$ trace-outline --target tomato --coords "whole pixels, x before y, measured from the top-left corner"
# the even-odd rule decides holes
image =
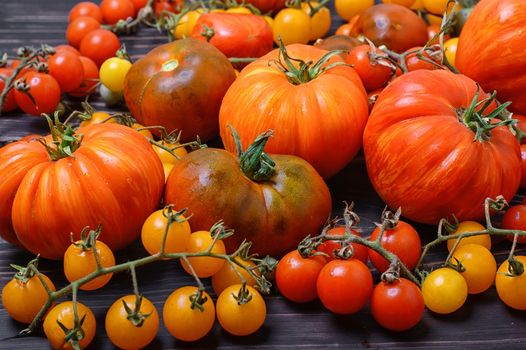
[[[66,32],[66,38],[69,44],[74,47],[79,48],[82,39],[85,35],[94,30],[100,28],[100,24],[97,20],[92,17],[86,16],[82,16],[84,17],[79,17],[72,21],[68,26]]]
[[[83,127],[90,125],[105,123],[117,123],[117,119],[116,121],[109,113],[100,111],[98,111],[91,114],[90,120],[85,120],[80,123],[80,126]]]
[[[0,195],[4,200],[0,202],[0,226],[2,235],[16,232],[16,240],[27,249],[48,259],[63,259],[64,253],[70,244],[70,232],[74,233],[75,241],[85,226],[97,227],[100,223],[104,230],[100,238],[113,250],[121,249],[136,239],[147,216],[157,208],[164,185],[164,176],[161,163],[147,140],[137,132],[125,126],[105,123],[79,128],[78,133],[83,135],[82,143],[69,145],[73,156],[67,156],[64,151],[57,153],[54,161],[40,142],[24,140],[9,144],[0,149]],[[52,142],[49,135],[44,141]],[[54,206],[48,205],[52,198]]]
[[[263,324],[266,318],[266,305],[264,300],[260,293],[252,287],[248,286],[245,287],[247,293],[246,297],[248,301],[239,303],[237,297],[243,285],[237,284],[225,289],[219,296],[216,303],[217,318],[222,328],[229,333],[238,336],[245,336],[255,333]]]
[[[315,300],[318,296],[316,286],[318,276],[321,270],[326,263],[326,259],[322,256],[314,256],[306,258],[302,257],[297,249],[286,254],[278,263],[275,274],[276,284],[280,292],[285,298],[298,303],[303,303]]]
[[[184,147],[179,147],[180,145],[179,143],[173,144],[175,143],[171,143],[164,141],[159,141],[162,145],[172,150],[179,158],[179,159],[164,149],[155,145],[151,145],[163,164],[176,164],[180,158],[182,158],[188,154],[188,153]]]
[[[340,314],[351,314],[356,312],[363,308],[369,300],[373,289],[373,280],[371,272],[365,264],[359,260],[355,259],[347,260],[334,260],[326,264],[322,269],[319,274],[317,282],[317,291],[319,299],[326,308],[335,313]]]
[[[157,210],[150,215],[143,224],[141,232],[141,240],[144,247],[151,256],[160,252],[162,242],[165,232],[168,219],[164,214],[164,210]],[[165,253],[177,253],[185,251],[188,245],[190,239],[191,231],[189,223],[182,215],[176,218],[182,222],[175,221],[171,223],[167,236],[165,244]]]
[[[336,259],[337,257],[335,254],[338,250],[342,248],[342,243],[338,241],[329,240],[324,242],[317,247],[317,251],[323,252],[328,255],[327,260],[330,261]],[[367,247],[357,243],[349,243],[353,248],[353,257],[367,264],[368,256],[368,252]],[[346,234],[346,228],[343,226],[340,226],[329,229],[327,232],[327,235],[340,235],[342,236]],[[360,236],[360,234],[354,230],[350,230],[353,235]]]
[[[376,191],[390,208],[402,208],[404,217],[420,223],[436,224],[441,219],[455,215],[459,221],[483,219],[484,215],[483,199],[503,195],[508,201],[516,194],[520,180],[520,149],[517,140],[507,127],[496,127],[475,142],[475,118],[467,123],[463,122],[465,114],[479,90],[476,83],[467,77],[443,70],[417,70],[398,77],[387,86],[379,96],[369,117],[364,135],[364,151],[368,175]],[[487,116],[496,106],[492,103],[482,114]],[[480,91],[478,101],[485,99],[490,95]],[[487,175],[473,177],[474,173]],[[468,185],[465,181],[468,176],[471,180]]]
[[[501,226],[503,229],[518,230],[526,230],[526,205],[523,201],[523,204],[517,205],[512,206],[507,210],[502,218]],[[518,243],[526,243],[526,236],[519,236],[517,240]],[[513,235],[507,235],[508,240],[513,241]]]
[[[118,37],[111,31],[104,29],[96,29],[85,35],[80,44],[80,51],[83,56],[86,56],[93,60],[99,67],[107,59],[114,56],[121,45]]]
[[[146,138],[150,140],[150,139],[153,140],[154,139],[153,135],[150,130],[141,124],[139,123],[133,123],[130,127],[135,130],[136,130]]]
[[[81,55],[79,51],[74,47],[70,45],[62,44],[54,47],[56,53],[59,53],[65,51],[67,52],[72,53],[80,57]]]
[[[420,10],[424,8],[423,1],[424,0],[415,0],[412,6],[411,5],[411,9],[415,10],[419,10],[420,8]]]
[[[399,221],[393,230],[386,229],[382,237],[380,242],[383,248],[397,255],[400,260],[409,270],[413,270],[418,262],[421,254],[421,241],[418,232],[409,224],[403,221]],[[386,271],[389,267],[389,262],[378,253],[368,247],[368,251],[371,262],[375,268],[382,272]],[[371,235],[370,240],[374,241],[378,236],[381,228],[377,226]]]
[[[91,246],[85,248],[81,246],[82,241],[78,241],[69,246],[64,255],[64,273],[69,282],[73,282],[97,270],[97,267],[95,255]],[[106,244],[100,241],[96,240],[95,245],[98,258],[102,267],[110,267],[115,265],[115,259],[112,251]],[[109,273],[96,278],[78,287],[82,290],[95,290],[101,288],[109,282],[113,274]]]
[[[350,37],[352,35],[353,25],[347,23],[338,27],[335,32],[335,35],[348,36]]]
[[[494,257],[488,249],[478,244],[466,244],[456,248],[452,256],[451,262],[454,264],[460,263],[465,270],[461,272],[462,275],[466,281],[469,294],[478,294],[483,292],[490,288],[495,279],[495,274],[497,270],[497,265]]]
[[[87,16],[91,17],[95,19],[100,23],[102,22],[102,13],[98,5],[90,1],[84,1],[77,4],[70,10],[69,15],[69,23],[73,22],[77,17]]]
[[[106,87],[102,84],[99,84],[99,92],[101,97],[107,106],[113,106],[122,104],[124,101],[123,93],[113,92]]]
[[[350,162],[361,147],[362,135],[368,116],[368,104],[365,90],[359,76],[354,69],[348,66],[339,66],[328,69],[316,76],[311,68],[308,79],[304,74],[285,73],[274,64],[268,63],[281,58],[277,48],[246,67],[228,90],[223,99],[219,115],[220,134],[225,148],[231,152],[236,152],[235,142],[231,136],[230,125],[238,131],[244,148],[261,133],[269,129],[276,130],[274,137],[268,141],[266,152],[270,154],[286,154],[299,156],[306,160],[325,178],[333,176]],[[314,64],[326,55],[327,51],[309,45],[293,44],[286,47],[289,57]],[[330,64],[344,61],[338,56],[334,56],[320,66],[326,67]],[[297,68],[299,63],[295,60],[292,64]],[[313,142],[323,138],[324,142]],[[331,152],[336,148],[340,152]]]
[[[251,276],[247,270],[236,265],[233,265],[227,262],[225,262],[220,270],[212,276],[211,280],[214,291],[218,297],[222,291],[231,286],[236,284],[240,284],[243,282],[238,275],[241,274],[245,279],[248,286],[256,287],[257,283],[256,280]],[[247,268],[252,270],[256,275],[259,275],[259,271],[257,268],[255,263],[249,259],[245,260],[239,257],[236,257],[235,260],[240,264]]]
[[[449,314],[459,309],[464,303],[467,298],[468,292],[468,286],[463,276],[458,272],[450,268],[440,268],[431,272],[424,281],[421,288],[425,304],[428,309],[439,314]]]
[[[134,7],[136,13],[138,13],[140,9],[144,8],[147,5],[148,1],[149,0],[131,0],[132,3]]]
[[[165,302],[163,309],[163,321],[164,325],[170,334],[177,339],[188,342],[197,340],[202,338],[209,333],[213,326],[215,319],[215,310],[213,300],[206,292],[202,291],[202,297],[205,301],[202,305],[202,310],[196,307],[192,307],[192,301],[195,297],[198,290],[195,286],[184,286],[172,292]]]
[[[335,50],[341,50],[345,51],[339,55],[345,60],[349,52],[355,47],[362,45],[362,43],[358,39],[354,38],[344,35],[334,35],[326,38],[317,40],[314,44],[314,46],[323,49],[330,51]]]
[[[202,11],[194,10],[195,11],[190,11],[183,15],[179,20],[176,26],[172,31],[173,36],[177,39],[180,39],[190,37],[195,26],[199,18],[202,14]]]
[[[416,0],[384,0],[381,2],[386,3],[388,3],[401,5],[405,7],[411,8],[413,5],[415,1]]]
[[[404,278],[400,278],[391,283],[382,280],[374,289],[371,298],[371,311],[374,319],[384,328],[394,331],[404,331],[412,328],[418,324],[422,318],[424,311],[424,299],[420,288],[412,282]]]
[[[435,45],[435,44],[439,44],[439,39],[438,35],[435,39],[435,35],[437,35],[440,31],[440,25],[438,24],[431,24],[427,26],[428,38],[428,40],[432,40],[430,44]],[[443,38],[444,42],[446,42],[450,39],[450,35],[446,33],[444,33]]]
[[[384,45],[391,50],[398,52],[402,52],[412,47],[425,45],[428,39],[427,26],[424,20],[418,16],[408,8],[397,4],[379,4],[367,9],[360,17],[358,21],[356,30],[360,33],[364,35],[377,46]]]
[[[521,144],[520,149],[521,147],[521,178],[520,187],[522,188],[526,188],[526,146],[525,144]]]
[[[53,349],[73,349],[71,342],[66,342],[65,338],[66,334],[64,330],[59,326],[59,322],[69,330],[71,330],[75,327],[73,302],[67,301],[59,304],[52,308],[44,318],[43,329],[48,341]],[[80,327],[82,336],[78,341],[78,345],[81,350],[89,346],[95,335],[96,329],[96,321],[93,313],[88,307],[78,301],[76,305],[78,320],[85,319]]]
[[[29,92],[35,101],[34,103],[26,93],[16,90],[14,92],[15,100],[20,109],[26,113],[31,115],[38,116],[42,113],[52,113],[57,107],[60,101],[61,96],[60,91],[60,85],[54,77],[48,74],[32,71],[28,71],[22,78],[29,86]]]
[[[104,23],[109,24],[114,24],[121,20],[126,20],[127,18],[134,17],[136,12],[133,2],[129,0],[102,0],[100,7]]]
[[[252,12],[249,8],[241,6],[235,6],[237,7],[233,7],[226,9],[225,13],[236,14],[252,14]]]
[[[286,0],[246,0],[245,2],[253,5],[261,11],[261,13],[267,13],[271,11],[274,13],[276,13],[280,10],[285,7]]]
[[[330,10],[324,6],[311,17],[311,33],[310,40],[313,41],[319,38],[323,37],[329,32],[331,25],[331,15]],[[309,1],[308,3],[304,2],[301,4],[302,10],[310,16],[311,8],[317,8],[320,4],[316,1]]]
[[[526,56],[524,52],[526,48],[526,32],[523,27],[526,20],[526,2],[519,0],[486,0],[478,3],[469,16],[460,34],[456,56],[455,65],[461,73],[466,75],[478,82],[485,91],[497,91],[498,100],[502,102],[510,101],[513,103],[507,108],[512,112],[520,114],[526,114],[526,100],[523,93],[526,89],[526,81],[523,77],[523,73],[526,69]]]
[[[479,235],[467,237],[462,238],[460,242],[458,243],[457,248],[464,245],[469,244],[477,244],[491,250],[491,236],[488,234],[483,234]],[[456,230],[449,234],[458,234],[466,232],[471,232],[482,231],[486,229],[486,227],[477,222],[471,221],[466,221],[459,223]],[[447,245],[448,251],[451,251],[457,239],[451,239],[447,241]]]
[[[38,276],[34,275],[26,279],[15,277],[5,284],[2,290],[2,304],[10,317],[19,322],[26,324],[30,324],[47,301],[48,295],[44,286]],[[46,275],[41,274],[42,279],[44,280],[48,288],[52,291],[56,291],[54,284]]]
[[[510,273],[509,268],[509,261],[505,260],[499,267],[496,276],[495,283],[498,296],[505,304],[514,309],[521,310],[526,310],[526,298],[523,297],[526,295],[526,274],[524,273],[518,276],[513,276],[507,275]],[[516,256],[514,257],[526,267],[526,256]]]
[[[132,65],[132,63],[125,59],[117,57],[114,57],[106,59],[102,65],[101,65],[99,73],[100,77],[100,81],[109,89],[114,92],[122,92],[124,88],[124,83],[125,77]]]
[[[175,164],[166,184],[165,201],[172,204],[177,208],[185,206],[192,215],[192,227],[195,231],[209,228],[220,219],[224,220],[226,226],[235,230],[235,234],[224,240],[229,252],[237,249],[244,239],[252,242],[252,250],[263,256],[268,254],[277,257],[295,248],[306,235],[314,235],[318,233],[330,213],[331,207],[330,193],[324,181],[306,161],[298,157],[283,155],[271,155],[275,166],[274,171],[268,171],[265,177],[260,175],[256,179],[234,154],[222,149],[204,148],[190,153]],[[253,149],[246,157],[258,158]],[[258,143],[264,142],[264,138],[259,138]]]
[[[334,6],[339,16],[348,21],[349,20],[356,15],[359,15],[369,8],[375,4],[375,0],[362,0],[358,1],[354,0],[335,0]]]
[[[458,43],[459,38],[451,38],[444,43],[444,52],[447,59],[449,63],[455,66],[456,58],[456,54]]]
[[[267,53],[273,49],[273,43],[272,30],[267,23],[262,17],[251,14],[211,13],[210,13],[200,16],[192,31],[192,37],[200,40],[207,41],[217,48],[228,57],[260,57]],[[209,40],[202,34],[211,29],[214,34]]]
[[[62,92],[70,92],[80,87],[83,80],[84,74],[83,65],[80,59],[80,57],[72,53],[66,52],[58,52],[48,58],[48,64],[49,74],[54,77],[59,84]]]
[[[366,90],[369,91],[380,88],[386,85],[392,75],[392,69],[388,66],[381,64],[389,62],[386,60],[380,60],[372,61],[371,57],[372,53],[372,48],[368,45],[360,45],[352,49],[346,58],[346,62],[353,65],[353,67],[359,75],[363,83]],[[375,52],[381,57],[382,52],[379,48]]]
[[[136,310],[136,295],[127,295],[118,299],[111,305],[106,314],[105,321],[105,327],[106,333],[112,344],[121,349],[130,350],[137,349],[145,347],[153,341],[157,334],[159,329],[159,316],[157,310],[152,302],[141,296],[141,302],[139,310]],[[135,310],[139,313],[137,321],[142,323],[136,325],[130,317],[134,316]],[[126,309],[124,303],[134,312],[130,315]]]
[[[219,239],[214,243],[211,231],[197,231],[192,233],[191,234],[187,246],[187,252],[192,253],[207,251],[212,244],[214,244],[210,252],[217,254],[225,254],[226,250],[223,241]],[[189,257],[188,261],[198,277],[210,277],[219,271],[223,266],[225,262],[223,259],[208,257]],[[186,272],[191,273],[189,266],[181,259],[181,263]]]
[[[286,45],[297,43],[304,44],[308,43],[312,34],[312,25],[310,16],[307,13],[300,9],[290,8],[285,8],[278,12],[274,19],[273,28],[273,35],[274,41],[278,46],[280,37],[285,46]]]
[[[425,10],[433,14],[440,15],[441,15],[445,12],[448,7],[451,8],[452,4],[448,4],[450,0],[422,0],[422,4]]]
[[[421,69],[432,70],[438,69],[440,68],[435,64],[441,65],[441,56],[436,56],[435,53],[439,53],[438,49],[430,52],[429,48],[421,52],[422,47],[415,47],[406,51],[406,53],[411,52],[405,56],[405,62],[408,73],[409,72]],[[432,63],[427,61],[427,60],[436,62],[436,64]],[[423,58],[419,57],[421,53],[422,57]]]
[[[9,112],[15,110],[17,107],[14,90],[11,90],[7,95],[4,101],[4,103],[2,107],[1,112]],[[10,77],[14,70],[13,68],[0,68],[0,77],[7,79]],[[0,92],[4,90],[5,86],[5,82],[4,80],[0,78]]]
[[[80,56],[80,60],[83,66],[84,75],[83,76],[83,80],[80,86],[76,89],[69,94],[77,97],[82,97],[86,96],[95,92],[96,86],[99,80],[99,71],[97,66],[94,61],[89,58],[84,56]]]

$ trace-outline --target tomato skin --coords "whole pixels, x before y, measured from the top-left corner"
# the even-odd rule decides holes
[[[132,3],[134,7],[136,13],[138,13],[140,9],[144,8],[147,5],[148,1],[149,0],[131,0]]]
[[[348,260],[334,260],[326,264],[322,269],[319,274],[317,282],[317,290],[319,299],[326,308],[334,313],[341,314],[351,314],[356,312],[363,308],[369,300],[373,289],[373,280],[372,275],[367,266],[362,262],[356,259],[350,259]]]
[[[526,295],[526,275],[524,272],[522,275],[513,277],[505,275],[509,273],[509,263],[506,259],[499,267],[496,276],[495,283],[498,296],[507,306],[517,310],[526,310],[526,298],[523,297]],[[516,256],[514,257],[526,267],[526,256]]]
[[[444,42],[444,45],[445,55],[448,61],[451,65],[455,66],[456,59],[456,55],[458,44],[458,38],[452,38]]]
[[[522,188],[526,188],[526,144],[521,144],[520,149],[521,147],[521,178],[520,187]]]
[[[163,210],[157,210],[151,214],[145,221],[141,230],[141,240],[144,247],[151,256],[160,252],[162,242],[168,220],[163,214]],[[176,253],[185,251],[188,245],[191,233],[191,230],[188,221],[184,221],[180,222],[172,222],[166,238],[165,247],[165,253]],[[178,219],[185,220],[182,216]]]
[[[371,298],[371,311],[374,318],[382,327],[394,331],[404,331],[412,328],[418,324],[422,318],[424,311],[424,299],[420,288],[412,282],[404,278],[400,278],[391,283],[382,281],[374,288]]]
[[[392,71],[390,67],[383,65],[379,62],[373,65],[371,62],[370,56],[372,49],[369,45],[360,45],[351,50],[346,59],[346,63],[352,64],[354,68],[359,75],[366,90],[370,91],[378,89],[386,85],[392,75]],[[377,48],[377,53],[381,53],[383,52]]]
[[[397,255],[400,260],[409,270],[413,270],[418,262],[421,254],[421,241],[418,233],[410,224],[400,220],[393,230],[385,230],[381,240],[381,244],[383,248]],[[374,250],[368,248],[368,251],[371,262],[375,268],[382,272],[386,271],[389,267],[389,262]],[[373,241],[377,238],[381,229],[377,226],[371,235],[370,240]]]
[[[100,67],[105,60],[114,56],[121,45],[118,37],[111,31],[103,29],[96,29],[85,35],[81,41],[80,46],[80,51],[82,55],[90,58]]]
[[[289,8],[285,8],[278,12],[278,13],[274,19],[273,30],[273,35],[274,41],[278,46],[280,37],[284,45],[299,43],[300,44],[307,44],[311,38],[312,28],[311,17],[301,9]]]
[[[328,256],[326,261],[331,261],[338,258],[335,255],[335,251],[339,250],[342,246],[341,242],[329,240],[324,242],[317,247],[317,251],[326,253]],[[353,254],[352,258],[355,258],[367,264],[368,256],[368,252],[367,247],[357,243],[349,243],[353,248]],[[345,235],[347,229],[343,226],[340,226],[329,229],[327,232],[327,235]],[[360,236],[360,234],[354,230],[351,230],[351,233],[357,236]]]
[[[415,1],[416,0],[384,0],[381,2],[386,3],[397,4],[405,7],[410,8],[412,7]]]
[[[246,3],[249,3],[253,5],[261,11],[261,13],[266,13],[271,11],[275,13],[285,7],[286,0],[247,0]]]
[[[314,256],[307,258],[303,258],[297,249],[286,254],[278,263],[275,274],[276,284],[281,294],[286,298],[297,303],[304,303],[316,300],[318,296],[316,286],[318,276],[321,270],[326,263],[326,259],[322,256]]]
[[[105,321],[105,327],[106,333],[112,344],[121,349],[128,350],[139,349],[144,347],[151,343],[158,333],[159,327],[159,315],[153,303],[146,298],[142,296],[141,304],[139,312],[144,315],[149,315],[141,326],[135,326],[131,321],[127,319],[128,315],[123,304],[124,301],[131,310],[135,310],[136,299],[136,295],[127,295],[118,299],[111,305],[106,314]]]
[[[334,6],[339,16],[348,21],[349,20],[356,15],[359,15],[375,4],[375,0],[363,0],[359,1],[351,0],[335,0]]]
[[[244,269],[236,265],[233,267],[229,262],[225,262],[220,270],[212,276],[211,280],[214,291],[218,296],[228,287],[233,285],[243,283],[236,272],[236,269],[239,273],[245,277],[247,285],[253,287],[254,287],[258,284],[253,277]],[[258,270],[253,268],[256,268],[256,264],[250,260],[244,260],[239,257],[237,257],[234,259],[244,266],[248,268],[252,268],[254,273],[259,276]]]
[[[155,145],[151,145],[163,164],[176,164],[179,159],[175,157],[170,153],[164,149]],[[176,144],[170,143],[163,141],[159,141],[162,145],[171,149],[172,149],[175,154],[181,158],[187,155],[188,153],[184,147],[176,147],[181,144]]]
[[[512,206],[507,210],[502,218],[501,226],[503,229],[522,230],[526,230],[526,205],[523,201],[523,204],[517,205]],[[526,236],[519,236],[517,240],[518,243],[526,243]],[[509,235],[505,237],[512,242],[513,240],[513,235]]]
[[[311,33],[310,40],[313,41],[320,38],[324,37],[329,31],[331,26],[331,14],[329,9],[324,6],[315,14],[311,18]],[[304,2],[301,5],[302,10],[310,16],[311,11],[308,3],[314,8],[319,7],[319,2],[315,1],[308,1],[310,3]]]
[[[312,45],[314,46],[328,51],[335,50],[340,50],[347,51],[340,54],[340,55],[344,60],[348,57],[348,53],[355,47],[362,45],[362,42],[355,38],[350,37],[346,35],[334,35],[323,39],[318,40]]]
[[[428,62],[424,59],[419,57],[418,55],[422,47],[413,47],[405,52],[413,52],[406,55],[405,62],[408,73],[409,72],[421,69],[432,70],[439,69],[438,66],[430,62]],[[429,60],[433,61],[437,64],[442,64],[435,57],[434,55],[430,55],[428,51],[426,50],[422,52],[423,57]],[[435,51],[431,52],[434,53]]]
[[[226,93],[221,106],[219,117],[220,134],[225,148],[234,153],[236,149],[228,124],[232,125],[238,132],[244,149],[261,133],[269,129],[278,130],[266,145],[265,151],[270,154],[292,154],[307,160],[326,179],[334,175],[350,162],[361,147],[363,131],[368,117],[368,104],[365,90],[359,76],[353,68],[346,66],[333,67],[307,83],[296,85],[291,84],[286,75],[273,64],[267,63],[280,57],[277,49],[246,66]],[[308,61],[317,62],[327,51],[308,45],[294,44],[287,46],[287,52],[292,57]],[[333,56],[327,64],[342,62],[340,56]],[[323,144],[312,142],[314,139],[327,139]],[[340,152],[331,152],[336,148]]]
[[[101,65],[99,73],[101,82],[109,89],[114,92],[122,92],[124,88],[124,83],[125,77],[132,65],[132,63],[125,59],[117,57],[111,57],[104,61],[105,62]]]
[[[176,289],[166,300],[163,309],[163,321],[164,325],[170,334],[177,339],[188,342],[197,340],[209,333],[213,326],[215,319],[216,312],[212,298],[205,292],[201,295],[207,300],[202,306],[205,311],[201,311],[196,308],[192,309],[191,304],[190,297],[197,292],[197,287],[191,286],[186,286]]]
[[[440,268],[431,272],[424,281],[421,288],[425,304],[428,309],[436,313],[443,314],[448,314],[458,310],[464,303],[467,298],[468,292],[468,287],[466,281],[459,272],[450,268]]]
[[[223,259],[208,257],[189,257],[188,261],[194,270],[197,276],[202,278],[206,277],[210,277],[219,271],[224,266],[225,262]],[[191,234],[188,242],[186,251],[190,253],[201,252],[206,251],[213,244],[213,238],[210,231],[196,231]],[[225,254],[226,250],[223,241],[218,239],[211,250],[212,253],[219,254]],[[185,261],[181,260],[181,263],[184,269],[187,273],[192,274],[188,265]]]
[[[495,279],[495,275],[497,270],[497,265],[494,257],[488,249],[478,244],[465,244],[463,246],[456,248],[452,256],[452,261],[455,265],[459,260],[465,270],[466,271],[460,272],[465,279],[468,287],[468,294],[479,294],[485,291],[491,287]]]
[[[134,17],[136,12],[134,5],[130,0],[102,0],[100,7],[104,23],[109,24],[114,24],[121,20],[125,20],[130,17]]]
[[[202,35],[203,31],[207,27],[213,30],[216,34],[208,41],[228,57],[260,57],[269,52],[273,49],[273,37],[272,31],[267,23],[262,17],[251,14],[211,13],[210,13],[201,15],[195,25],[192,31],[192,37],[199,40],[207,41],[207,38]]]
[[[17,105],[14,94],[14,90],[12,89],[7,95],[4,101],[4,103],[2,107],[2,112],[9,112],[15,110],[17,107]],[[6,80],[10,77],[14,70],[13,68],[0,68],[0,76],[5,78]],[[0,79],[0,91],[3,91],[5,86],[5,81],[2,79]]]
[[[236,284],[225,289],[219,296],[216,303],[217,318],[222,328],[229,333],[238,336],[245,336],[256,332],[263,324],[266,318],[266,305],[264,299],[258,291],[252,287],[246,285],[246,288],[252,298],[246,304],[239,304],[235,297],[241,288],[241,284]]]
[[[87,34],[93,30],[100,28],[100,24],[97,20],[92,17],[87,16],[83,16],[77,18],[70,23],[67,28],[66,33],[66,38],[69,44],[75,48],[79,48],[82,38]]]
[[[176,40],[171,43],[159,46],[134,63],[126,76],[123,93],[126,103],[134,117],[142,124],[146,126],[163,125],[169,132],[175,129],[182,130],[181,142],[194,141],[197,134],[204,141],[214,137],[217,133],[218,127],[217,116],[224,94],[235,79],[235,72],[227,57],[211,44],[194,39]],[[179,95],[181,99],[173,100],[174,94]],[[215,72],[212,76],[209,72]]]
[[[195,26],[199,18],[202,14],[202,10],[193,10],[195,11],[190,11],[181,17],[176,27],[172,31],[172,33],[176,39],[181,39],[190,37]]]
[[[53,349],[73,349],[71,343],[65,343],[65,334],[58,324],[57,320],[69,329],[74,328],[74,319],[73,302],[67,301],[59,304],[52,308],[44,318],[43,327],[44,332],[50,344]],[[78,301],[76,306],[79,319],[81,319],[85,316],[84,322],[81,327],[84,332],[84,338],[80,340],[78,345],[82,349],[86,348],[94,338],[96,330],[96,321],[93,313],[88,307]]]
[[[442,70],[417,70],[398,77],[382,91],[369,117],[364,135],[364,151],[368,175],[375,189],[390,208],[403,208],[403,216],[419,223],[437,224],[440,219],[454,214],[459,221],[484,219],[483,200],[488,197],[494,198],[502,194],[508,201],[516,194],[520,180],[520,150],[518,142],[508,128],[494,128],[489,142],[473,142],[474,132],[459,121],[456,110],[469,107],[477,91],[477,84],[467,77]],[[483,173],[488,175],[473,178],[468,189],[464,179],[475,173]],[[484,93],[480,93],[479,101],[489,96]],[[490,105],[486,114],[495,107]]]
[[[440,32],[440,25],[436,24],[431,24],[427,26],[428,39],[431,40]],[[445,33],[444,34],[444,42],[445,42],[451,38],[449,34]],[[431,42],[432,45],[439,44],[439,37],[438,37]]]
[[[80,87],[83,80],[84,74],[83,64],[82,63],[79,56],[68,52],[58,52],[48,58],[48,62],[49,74],[55,78],[59,84],[62,92],[65,93],[73,91]]]
[[[467,244],[478,244],[490,250],[491,250],[491,244],[492,246],[491,237],[489,234],[483,234],[469,237],[465,237],[458,243],[457,248]],[[471,221],[466,221],[459,223],[457,229],[450,234],[458,234],[466,232],[471,232],[482,231],[486,229],[484,226],[477,222]],[[451,239],[447,241],[447,247],[448,251],[451,251],[457,239]]]
[[[6,283],[2,290],[2,304],[5,309],[11,318],[21,323],[30,324],[34,318],[48,299],[48,295],[38,276],[31,276],[25,283],[15,278]],[[57,291],[53,283],[46,275],[42,274],[42,277],[50,290]]]
[[[80,60],[83,66],[84,75],[83,76],[83,80],[79,87],[73,91],[72,90],[69,94],[76,97],[83,97],[95,92],[96,90],[95,88],[99,79],[99,71],[97,66],[94,61],[89,58],[84,56],[79,56]]]
[[[35,106],[28,95],[17,90],[14,91],[15,100],[20,109],[26,113],[35,116],[39,116],[43,113],[52,113],[57,107],[60,101],[61,96],[60,91],[60,85],[54,77],[48,74],[33,71],[29,71],[22,77],[30,87],[29,91],[35,100],[36,104]]]
[[[85,1],[77,4],[70,10],[69,15],[69,23],[73,22],[76,18],[84,16],[88,16],[94,18],[100,23],[102,22],[102,13],[98,5],[93,2],[89,1]]]

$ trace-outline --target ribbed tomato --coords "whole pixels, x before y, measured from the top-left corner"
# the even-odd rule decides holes
[[[364,135],[364,150],[368,174],[377,192],[391,208],[401,208],[404,216],[420,223],[437,223],[440,219],[454,214],[460,221],[481,219],[483,215],[484,198],[502,195],[509,201],[518,189],[521,173],[521,160],[519,144],[507,127],[491,125],[497,121],[488,113],[496,107],[494,102],[484,112],[469,110],[477,92],[477,84],[467,77],[442,70],[417,70],[396,78],[379,96],[371,113]],[[489,96],[481,91],[478,102]],[[479,136],[472,129],[479,130]]]
[[[497,99],[502,102],[511,101],[512,103],[509,109],[514,112],[524,114],[526,113],[526,100],[523,95],[526,90],[526,78],[524,74],[526,70],[526,1],[520,0],[482,0],[474,8],[463,28],[458,43],[455,65],[459,71],[475,80],[487,91],[497,90]]]

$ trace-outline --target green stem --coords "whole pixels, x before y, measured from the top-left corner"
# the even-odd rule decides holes
[[[31,65],[35,59],[39,55],[38,52],[34,52],[26,57],[22,57],[19,66],[16,67],[12,73],[4,82],[4,88],[0,94],[0,115],[2,114],[2,110],[8,93],[14,88],[14,84],[17,77],[21,71]]]

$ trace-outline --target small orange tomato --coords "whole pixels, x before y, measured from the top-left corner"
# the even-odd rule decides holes
[[[478,244],[483,246],[489,250],[491,250],[491,244],[492,246],[491,238],[489,234],[482,234],[484,235],[479,235],[462,238],[457,247],[467,244]],[[477,222],[471,221],[465,221],[458,224],[457,229],[450,234],[459,234],[467,232],[474,232],[486,230],[484,226]],[[447,241],[447,245],[448,251],[451,251],[457,239],[451,239]]]
[[[225,261],[222,259],[211,257],[189,257],[188,260],[198,277],[202,278],[211,276],[218,272],[224,265]],[[187,248],[187,252],[192,253],[204,252],[212,245],[214,240],[210,231],[198,231],[191,234]],[[224,243],[218,239],[212,247],[211,252],[217,254],[225,254],[226,251]],[[181,260],[183,268],[191,275],[191,270],[184,260]]]
[[[252,276],[245,269],[238,266],[233,267],[229,262],[225,262],[220,270],[212,276],[211,280],[213,288],[216,294],[216,295],[220,295],[223,290],[232,285],[243,283],[239,276],[240,273],[246,280],[247,286],[256,286],[256,282]],[[256,267],[256,264],[250,260],[244,260],[239,257],[236,257],[235,260],[242,265],[248,268],[253,269]],[[257,275],[257,270],[253,270]]]
[[[109,113],[100,111],[96,112],[94,112],[89,120],[84,120],[80,123],[80,127],[83,127],[95,124],[106,123],[118,123],[115,119],[111,117]]]
[[[141,234],[141,240],[144,247],[151,256],[160,252],[162,242],[168,221],[168,219],[165,215],[164,210],[157,210],[146,219],[142,227]],[[186,250],[190,238],[191,232],[190,226],[187,220],[185,220],[184,216],[179,216],[177,222],[172,222],[168,231],[165,244],[165,253],[178,253]]]

